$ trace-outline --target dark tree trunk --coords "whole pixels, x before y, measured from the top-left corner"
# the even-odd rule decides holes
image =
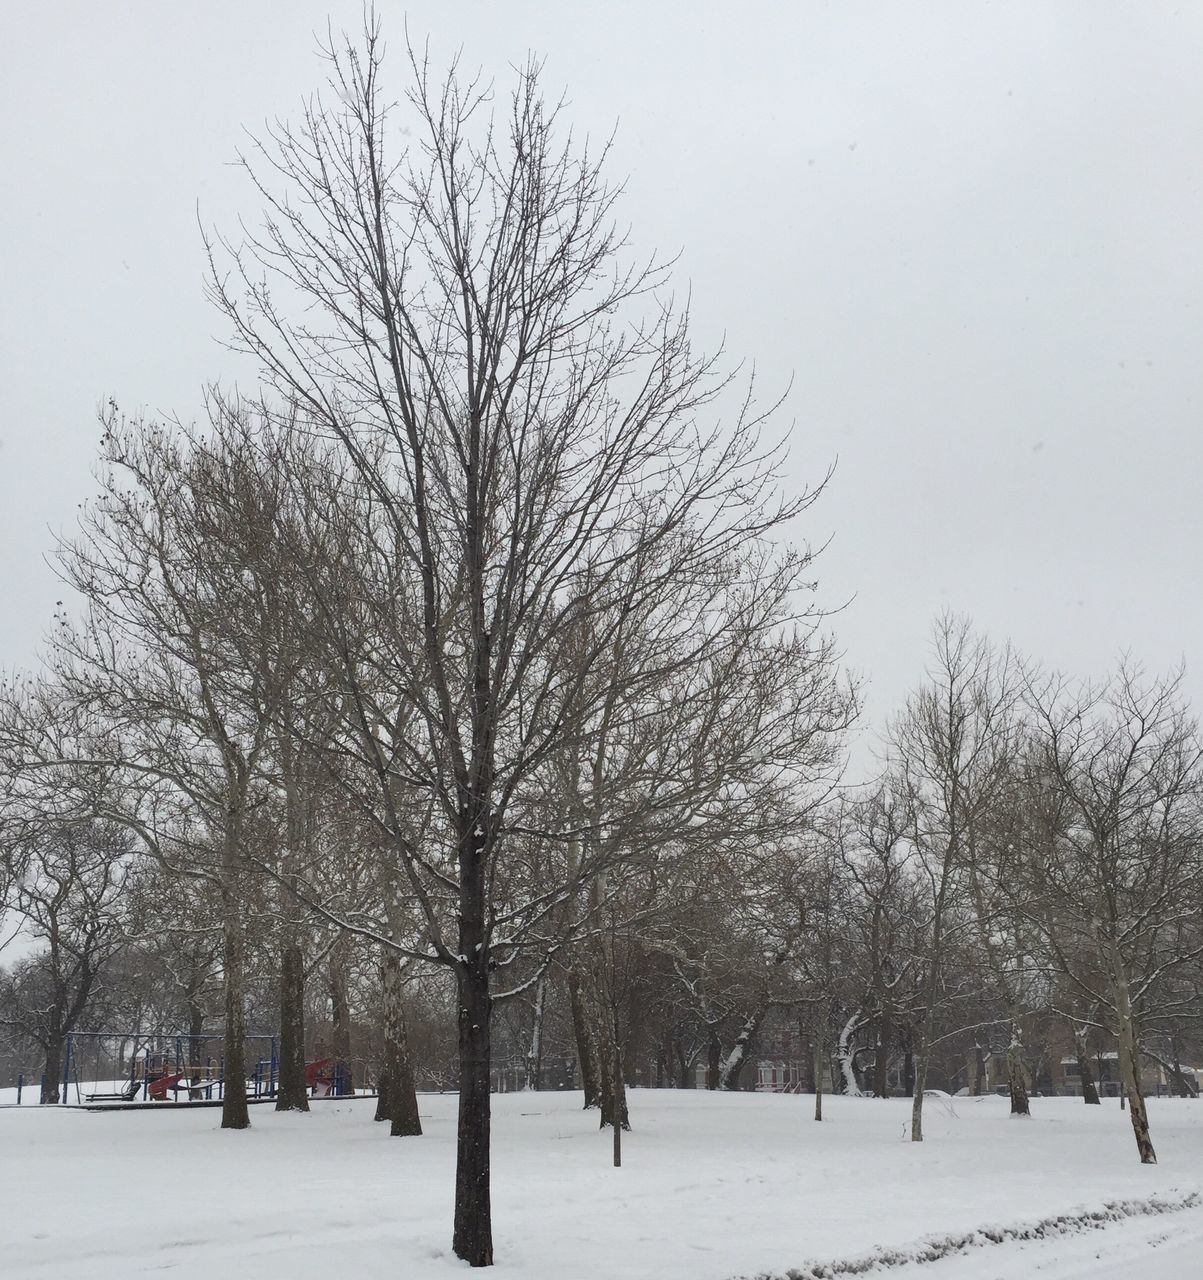
[[[459,1016],[458,1031],[460,1082],[453,1252],[474,1267],[493,1264],[490,1187],[490,1026],[491,1004],[487,966],[480,952],[473,953],[475,938],[465,950],[461,941],[461,954],[468,959],[458,967]],[[461,925],[461,936],[477,932],[469,929]]]
[[[823,1121],[822,1104],[824,1084],[825,1050],[821,1034],[816,1034],[813,1046],[813,1067],[815,1104],[814,1117],[815,1121]]]
[[[589,973],[586,1007],[591,1016],[591,1038],[597,1049],[600,1108],[599,1127],[605,1127],[616,1123],[623,1129],[630,1129],[616,1012],[612,1003],[607,959],[601,948],[597,947],[592,955]]]
[[[1164,1064],[1167,1068],[1174,1096],[1185,1098],[1194,1098],[1198,1096],[1198,1087],[1189,1080],[1181,1066],[1181,1058],[1177,1036],[1170,1037],[1171,1060],[1168,1064]]]
[[[1088,1033],[1085,1028],[1080,1029],[1075,1025],[1070,1025],[1084,1103],[1088,1105],[1101,1105],[1101,1100],[1097,1090],[1089,1058],[1087,1038]]]
[[[224,1030],[223,1043],[224,1067],[223,1102],[221,1128],[242,1129],[250,1126],[246,1084],[244,992],[245,984],[245,941],[240,913],[240,903],[235,889],[227,883],[222,889],[223,907]]]
[[[915,1066],[913,1049],[909,1045],[904,1054],[903,1074],[904,1080],[905,1095],[913,1097],[915,1089]]]
[[[589,1109],[600,1104],[597,1055],[590,1033],[584,999],[581,989],[581,978],[574,966],[568,972],[568,984],[573,1027],[584,1097],[584,1108]]]
[[[355,1090],[352,1066],[351,1023],[347,968],[347,949],[345,941],[340,941],[332,951],[329,973],[329,984],[332,1018],[332,1051],[337,1067],[335,1092],[340,1095],[353,1095]]]
[[[980,1044],[974,1043],[974,1067],[970,1092],[972,1096],[980,1096],[986,1079],[986,1069],[985,1052]]]
[[[1019,1027],[1013,1024],[1011,1038],[1007,1050],[1007,1065],[1010,1102],[1010,1115],[1015,1116],[1030,1116],[1030,1108],[1022,1056],[1022,1046]]]
[[[377,1118],[387,1118],[390,1122],[390,1136],[419,1136],[422,1132],[417,1102],[413,1067],[409,1048],[404,1008],[401,960],[394,952],[385,956],[382,967],[385,1060]]]
[[[712,1025],[708,1027],[707,1052],[706,1088],[711,1091],[718,1090],[721,1071],[721,1045],[716,1027]]]
[[[808,1027],[800,1018],[798,1031],[800,1042],[804,1044],[810,1043],[811,1051],[804,1055],[804,1066],[803,1085],[806,1092],[813,1093],[817,1091],[816,1074],[816,1067],[817,1057],[810,1036]]]
[[[387,1058],[382,1066],[377,1079],[376,1100],[376,1107],[374,1115],[374,1121],[385,1121],[390,1120],[390,1107],[389,1096],[391,1087],[389,1081]]]
[[[308,1111],[308,1092],[305,1079],[304,1024],[305,977],[302,950],[293,939],[283,947],[281,958],[279,1059],[276,1104],[276,1111]]]
[[[603,1054],[604,1070],[601,1089],[599,1127],[603,1128],[614,1123],[616,1114],[622,1130],[630,1130],[630,1125],[625,1080],[622,1072],[621,1053],[616,1045],[609,1043]]]
[[[696,1088],[696,1081],[691,1063],[682,1043],[678,1041],[674,1044],[678,1070],[678,1087],[682,1089]]]
[[[60,1102],[60,1090],[63,1068],[63,1055],[65,1043],[65,1035],[61,1033],[50,1033],[45,1047],[44,1064],[44,1072],[39,1099],[41,1104],[56,1104]],[[61,1100],[64,1104],[67,1100],[64,1096]]]
[[[1089,1105],[1101,1105],[1101,1100],[1088,1062],[1083,1060],[1080,1066],[1084,1104]]]

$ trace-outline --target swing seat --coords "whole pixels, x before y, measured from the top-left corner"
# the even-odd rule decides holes
[[[140,1087],[140,1082],[136,1080],[129,1080],[120,1091],[112,1092],[97,1092],[84,1095],[86,1102],[109,1101],[130,1101],[135,1098]]]

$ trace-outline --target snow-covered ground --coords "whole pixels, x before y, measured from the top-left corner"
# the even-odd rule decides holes
[[[827,1098],[823,1124],[811,1121],[812,1098],[638,1090],[620,1171],[610,1165],[610,1140],[572,1094],[516,1094],[494,1099],[494,1214],[497,1275],[515,1280],[724,1280],[734,1276],[812,1274],[815,1264],[875,1254],[894,1263],[879,1273],[901,1280],[1072,1280],[1197,1280],[1203,1273],[1203,1102],[1150,1101],[1151,1122],[1161,1164],[1138,1165],[1127,1118],[1113,1101],[1091,1109],[1072,1099],[1034,1099],[1031,1121],[1009,1120],[1005,1098],[934,1100],[927,1106],[927,1142],[904,1141],[909,1102]],[[162,1270],[177,1278],[248,1280],[433,1280],[463,1271],[449,1251],[455,1120],[454,1096],[423,1096],[424,1137],[392,1140],[373,1120],[370,1101],[324,1102],[303,1116],[254,1107],[250,1131],[221,1132],[216,1109],[97,1113],[30,1106],[0,1109],[0,1274],[7,1280],[117,1280]],[[1198,1203],[1152,1216],[1138,1213],[1101,1226],[1076,1226],[1077,1218],[1123,1201],[1179,1205],[1193,1194]],[[964,1246],[940,1261],[906,1262],[948,1238]],[[1011,1230],[1044,1222],[1043,1239],[1020,1241]]]

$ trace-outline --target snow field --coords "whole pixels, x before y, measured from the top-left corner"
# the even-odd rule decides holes
[[[513,1094],[494,1097],[493,1204],[497,1276],[521,1280],[727,1280],[887,1250],[909,1251],[925,1239],[1100,1209],[1108,1202],[1203,1195],[1203,1103],[1163,1100],[1148,1103],[1160,1165],[1139,1166],[1127,1118],[1113,1100],[1091,1109],[1075,1099],[1034,1099],[1031,1120],[1011,1120],[1005,1098],[929,1100],[923,1145],[904,1141],[910,1100],[824,1099],[825,1121],[812,1121],[812,1097],[639,1090],[631,1093],[633,1132],[624,1137],[624,1168],[610,1167],[610,1139],[579,1106],[579,1094]],[[257,1280],[438,1280],[464,1271],[449,1249],[454,1166],[455,1096],[422,1095],[423,1138],[390,1140],[368,1101],[322,1102],[306,1116],[253,1107],[250,1131],[222,1132],[217,1110],[99,1113],[32,1107],[0,1109],[0,1271],[7,1280],[109,1280],[165,1271],[178,1280]],[[1099,1258],[1114,1257],[1126,1280],[1194,1280],[1203,1273],[1203,1208],[1195,1207],[1042,1241],[986,1245],[937,1262],[892,1267],[882,1275],[909,1277],[1110,1277]]]

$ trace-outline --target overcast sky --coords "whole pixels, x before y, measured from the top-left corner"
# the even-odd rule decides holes
[[[1203,439],[1199,419],[1203,393],[1203,3],[983,3],[607,3],[442,2],[381,5],[386,34],[399,55],[405,21],[441,65],[457,50],[501,86],[530,50],[545,57],[548,88],[567,91],[573,123],[596,136],[618,123],[613,175],[630,175],[625,208],[639,246],[681,253],[679,281],[691,288],[699,337],[755,360],[767,388],[793,383],[794,475],[811,482],[838,456],[837,474],[805,527],[814,542],[834,536],[818,567],[825,604],[850,603],[836,623],[850,663],[868,678],[867,720],[879,723],[922,673],[933,614],[950,607],[1057,667],[1102,674],[1124,648],[1158,669],[1186,660],[1196,706],[1203,705]],[[91,491],[100,399],[193,417],[206,379],[252,382],[255,373],[217,345],[222,323],[204,302],[197,214],[224,226],[258,204],[230,163],[244,127],[291,113],[321,78],[313,31],[359,25],[358,2],[5,3],[0,27],[0,667],[29,663],[61,590],[43,557]],[[394,54],[390,69],[399,95],[404,61]]]

